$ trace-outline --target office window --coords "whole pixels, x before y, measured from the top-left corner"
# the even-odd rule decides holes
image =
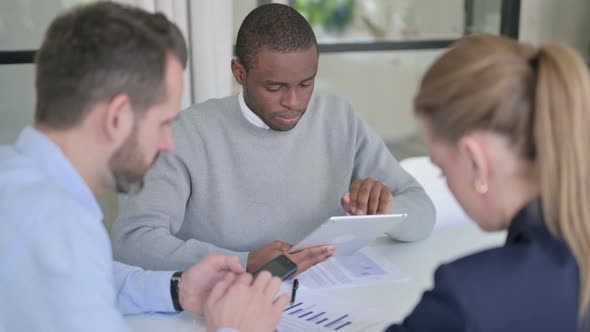
[[[53,18],[65,9],[80,3],[89,2],[89,0],[46,0],[42,1],[26,0],[6,0],[0,2],[0,144],[12,143],[22,128],[32,122],[35,104],[34,83],[34,67],[32,63],[32,58],[35,50],[39,48],[44,32]]]
[[[316,0],[295,0],[293,6],[306,17],[313,27],[321,43],[333,43],[343,41],[365,43],[381,41],[424,40],[449,39],[455,39],[463,36],[465,16],[463,0],[447,0],[443,1],[417,0],[386,1],[372,0],[359,1],[349,0],[320,1]]]

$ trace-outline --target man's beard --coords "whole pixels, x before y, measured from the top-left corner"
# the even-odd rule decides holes
[[[139,144],[137,134],[137,129],[135,128],[128,139],[126,141],[114,154],[109,161],[109,168],[115,181],[116,191],[119,193],[136,193],[142,189],[144,184],[144,177],[151,165],[146,165]]]

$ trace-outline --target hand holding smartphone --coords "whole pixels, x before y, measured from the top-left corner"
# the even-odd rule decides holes
[[[275,258],[261,267],[260,269],[253,273],[254,279],[263,270],[269,271],[272,275],[278,277],[282,280],[285,280],[295,273],[297,270],[297,265],[285,255],[280,255]]]

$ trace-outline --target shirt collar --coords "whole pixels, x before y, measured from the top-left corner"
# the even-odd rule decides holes
[[[20,134],[15,145],[15,149],[30,159],[48,175],[72,195],[75,199],[98,219],[102,219],[103,215],[95,196],[71,163],[59,147],[41,132],[31,127],[26,126]]]
[[[248,121],[259,128],[270,129],[270,127],[258,116],[246,105],[243,94],[243,91],[239,93],[239,97],[238,97],[240,108],[243,114]]]

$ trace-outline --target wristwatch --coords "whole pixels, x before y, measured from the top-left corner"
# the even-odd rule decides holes
[[[174,309],[179,312],[184,310],[183,309],[179,301],[179,285],[182,275],[183,272],[176,272],[172,275],[170,283],[170,288],[171,296],[174,308]]]

